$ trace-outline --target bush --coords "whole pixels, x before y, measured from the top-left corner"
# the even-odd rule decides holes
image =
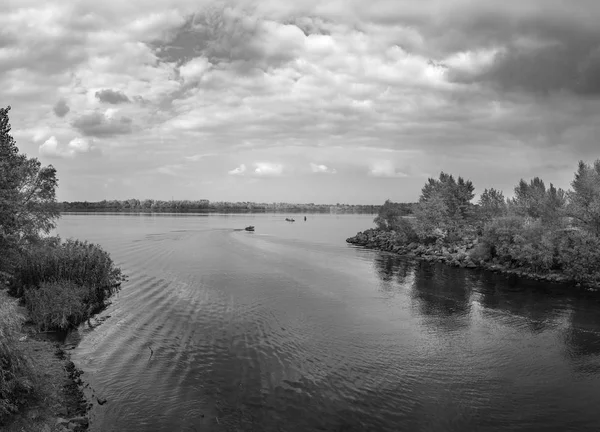
[[[393,228],[396,233],[397,240],[397,244],[407,244],[418,241],[418,237],[413,227],[413,224],[406,218],[397,218]]]
[[[0,426],[6,421],[9,415],[16,412],[27,400],[32,393],[32,369],[18,347],[17,340],[23,319],[17,311],[14,300],[9,300],[4,292],[0,291]]]
[[[77,240],[69,240],[62,242],[57,238],[49,238],[23,252],[20,260],[13,270],[13,280],[10,286],[10,293],[17,297],[23,297],[27,289],[40,287],[43,282],[71,281],[89,291],[85,302],[99,305],[116,292],[125,279],[119,268],[115,267],[111,257],[100,246]]]
[[[30,318],[35,322],[40,330],[57,329],[67,329],[75,326],[89,318],[91,314],[88,311],[85,305],[86,296],[88,294],[84,288],[70,281],[60,281],[56,282],[43,282],[39,288],[30,288],[26,290],[24,296],[26,304],[30,314]]]
[[[596,285],[600,283],[600,269],[598,265],[600,262],[600,239],[597,237],[584,231],[563,231],[558,241],[558,259],[565,275],[571,279],[589,285]]]
[[[40,327],[51,328],[55,325],[60,328],[78,324],[104,308],[107,299],[119,289],[121,282],[125,280],[119,268],[115,267],[111,258],[100,246],[76,240],[61,242],[58,237],[45,239],[21,252],[20,259],[13,269],[13,277],[9,286],[10,292],[14,297],[23,298],[32,314],[32,317]]]

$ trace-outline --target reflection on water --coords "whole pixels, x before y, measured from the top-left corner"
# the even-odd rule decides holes
[[[93,431],[465,431],[598,430],[600,393],[600,305],[592,298],[548,294],[542,285],[506,279],[502,276],[405,259],[390,254],[346,246],[344,238],[369,225],[370,217],[315,215],[305,224],[286,224],[271,215],[151,217],[65,216],[58,231],[65,237],[73,235],[101,243],[131,277],[113,304],[104,314],[112,316],[99,327],[85,332],[74,356],[96,393],[110,402],[93,408]],[[258,228],[254,235],[237,229],[250,223]]]

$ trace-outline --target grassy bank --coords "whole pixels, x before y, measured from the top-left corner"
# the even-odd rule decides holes
[[[104,309],[124,278],[107,253],[97,245],[74,240],[62,241],[55,237],[42,239],[19,250],[12,264],[10,273],[4,273],[7,282],[1,294],[0,317],[0,356],[2,366],[0,377],[0,425],[8,430],[47,431],[86,430],[88,422],[84,415],[87,410],[80,386],[79,373],[61,347],[40,338],[41,332],[57,330],[69,330],[90,319],[95,314]]]

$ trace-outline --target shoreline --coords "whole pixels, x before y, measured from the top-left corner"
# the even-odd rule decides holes
[[[27,311],[24,306],[18,306],[18,313],[24,317],[18,340],[18,347],[28,361],[34,374],[32,386],[34,390],[32,397],[10,419],[8,423],[4,425],[2,430],[6,432],[19,432],[23,431],[34,432],[80,432],[89,430],[89,421],[88,413],[93,405],[92,401],[85,397],[84,388],[90,386],[82,381],[81,376],[83,372],[71,361],[70,350],[76,347],[62,342],[53,341],[37,330],[30,321]],[[0,299],[12,299],[3,287],[0,287]]]
[[[371,228],[357,233],[355,236],[347,238],[346,242],[357,246],[396,254],[404,257],[417,259],[429,262],[439,262],[452,267],[465,268],[476,270],[483,270],[533,281],[554,283],[567,287],[588,292],[599,292],[600,286],[587,286],[558,272],[536,273],[524,268],[512,268],[498,262],[478,260],[473,260],[469,253],[478,243],[478,239],[467,239],[461,243],[449,246],[427,245],[416,243],[411,243],[407,245],[399,245],[394,242],[394,233]]]

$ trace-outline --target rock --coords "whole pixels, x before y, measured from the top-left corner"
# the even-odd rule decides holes
[[[69,422],[69,421],[63,418],[59,417],[57,419],[55,424],[58,426],[66,426]]]
[[[72,422],[78,424],[87,426],[89,423],[89,419],[86,417],[81,416],[79,417],[75,417],[69,420]]]

